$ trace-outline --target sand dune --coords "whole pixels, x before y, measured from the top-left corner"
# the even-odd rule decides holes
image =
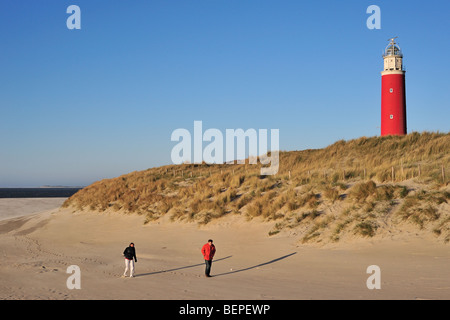
[[[160,221],[144,225],[144,217],[136,215],[127,216],[114,213],[73,212],[69,209],[56,208],[36,214],[0,221],[0,299],[7,299],[373,299],[450,299],[450,247],[412,233],[397,238],[363,239],[323,247],[299,244],[296,238],[284,232],[269,238],[268,233],[274,223],[262,222],[248,222],[236,216],[225,217],[202,227],[192,223]],[[120,278],[124,268],[122,253],[131,240],[135,243],[138,259],[135,278]],[[203,278],[204,264],[200,252],[201,246],[210,238],[214,239],[217,250],[211,278]],[[381,270],[381,290],[369,290],[365,283],[370,275],[365,272],[369,265],[378,265]],[[71,265],[78,265],[81,271],[81,289],[68,290],[66,268]]]

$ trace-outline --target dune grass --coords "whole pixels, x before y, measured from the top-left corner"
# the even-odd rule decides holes
[[[108,210],[145,215],[147,224],[166,215],[172,220],[190,221],[205,224],[229,214],[239,214],[250,220],[256,218],[275,222],[275,227],[269,232],[272,236],[283,230],[301,229],[303,242],[331,240],[338,242],[345,233],[363,237],[373,237],[384,227],[379,219],[396,218],[397,223],[410,223],[422,230],[432,228],[434,235],[448,242],[450,238],[448,214],[442,206],[448,204],[448,194],[450,151],[450,134],[425,132],[398,136],[363,138],[347,141],[339,141],[323,149],[285,152],[280,152],[280,168],[276,175],[260,176],[261,165],[239,164],[225,164],[221,165],[195,164],[170,165],[127,174],[116,178],[101,180],[81,190],[67,200],[63,206],[83,210],[103,211]],[[414,191],[404,184],[412,181],[416,186]]]

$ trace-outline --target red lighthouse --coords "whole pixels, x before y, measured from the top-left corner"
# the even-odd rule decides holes
[[[387,46],[383,55],[384,63],[384,69],[381,73],[382,75],[381,98],[381,136],[392,135],[404,135],[407,133],[406,118],[406,106],[405,83],[405,71],[402,63],[403,55],[400,48],[395,41],[396,38],[391,38],[388,46]]]

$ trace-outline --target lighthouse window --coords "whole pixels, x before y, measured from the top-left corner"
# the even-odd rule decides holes
[[[390,93],[393,93],[393,88],[390,88],[389,92],[390,90]]]
[[[395,117],[391,114],[390,117],[391,120]]]

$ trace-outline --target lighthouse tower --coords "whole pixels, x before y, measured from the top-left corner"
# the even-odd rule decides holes
[[[406,118],[406,106],[405,83],[405,72],[402,61],[403,55],[400,48],[395,41],[396,37],[389,39],[389,45],[387,46],[383,55],[384,63],[384,69],[381,73],[382,77],[381,96],[381,136],[392,135],[404,135],[407,133]]]

